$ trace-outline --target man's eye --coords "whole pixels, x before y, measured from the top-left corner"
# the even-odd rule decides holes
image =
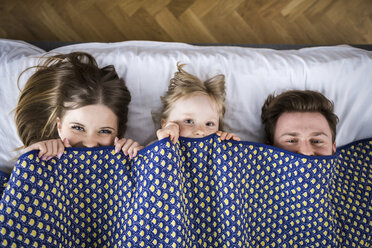
[[[320,140],[312,140],[311,142],[314,144],[320,144],[323,142]]]
[[[100,133],[105,134],[112,134],[112,131],[111,130],[107,130],[103,129],[105,130],[100,130]]]
[[[77,130],[78,131],[84,131],[84,128],[80,126],[75,125],[70,128]]]

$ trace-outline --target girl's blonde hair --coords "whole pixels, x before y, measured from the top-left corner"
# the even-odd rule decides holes
[[[35,66],[25,70],[36,68],[36,71],[27,81],[24,88],[21,92],[15,112],[15,122],[19,136],[25,147],[37,142],[44,140],[59,138],[56,125],[56,117],[63,118],[66,111],[94,104],[102,104],[106,106],[114,112],[118,119],[118,137],[122,137],[125,131],[127,119],[128,107],[131,97],[123,79],[119,78],[115,70],[114,66],[111,65],[99,68],[96,61],[90,54],[82,52],[74,52],[67,54],[60,54],[42,58],[44,61]]]
[[[181,68],[186,65],[177,63],[178,70],[170,81],[167,92],[161,98],[163,106],[162,111],[161,118],[166,120],[168,117],[174,103],[178,100],[183,97],[188,97],[192,96],[196,94],[204,94],[208,96],[215,101],[218,109],[219,115],[219,130],[222,130],[223,126],[223,117],[225,113],[225,76],[221,74],[215,76],[203,82],[195,76],[190,74]]]

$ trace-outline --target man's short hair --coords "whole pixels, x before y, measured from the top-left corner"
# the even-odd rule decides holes
[[[266,140],[272,146],[274,142],[274,134],[278,118],[285,112],[319,112],[325,117],[330,127],[332,135],[332,141],[335,142],[336,132],[336,126],[338,122],[338,118],[336,114],[334,114],[334,104],[322,94],[316,91],[306,90],[288,90],[276,96],[274,94],[270,94],[265,101],[262,107],[261,118],[265,130]]]

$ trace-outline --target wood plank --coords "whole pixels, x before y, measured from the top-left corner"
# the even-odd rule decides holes
[[[255,0],[109,0],[55,0],[51,1],[39,0],[28,1],[18,0],[0,0],[0,38],[15,39],[35,41],[96,41],[109,42],[140,39],[144,40],[173,41],[195,43],[242,43],[252,44],[256,43],[279,44],[372,44],[372,0],[366,0]]]

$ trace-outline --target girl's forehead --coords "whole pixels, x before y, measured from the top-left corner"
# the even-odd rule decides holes
[[[199,92],[193,92],[186,94],[185,94],[178,98],[173,100],[170,104],[168,110],[164,113],[163,118],[167,119],[174,115],[176,111],[179,114],[182,114],[179,112],[189,111],[187,112],[193,111],[190,109],[186,110],[186,106],[191,107],[190,105],[194,106],[194,110],[197,111],[201,109],[209,108],[210,109],[218,115],[219,122],[222,118],[222,110],[223,106],[216,101],[216,99],[204,92],[197,91]]]
[[[219,118],[220,112],[217,103],[211,98],[207,95],[203,94],[204,95],[198,94],[200,95],[196,95],[188,97],[183,97],[179,99],[175,102],[171,108],[170,113],[170,114],[174,115],[174,114],[178,115],[181,114],[194,115],[200,113],[204,113],[204,115],[212,116],[216,115],[216,118]]]
[[[192,104],[206,104],[209,106],[217,107],[217,102],[213,98],[206,94],[198,93],[193,93],[195,94],[191,94],[185,95],[176,100],[173,105]]]
[[[213,104],[217,104],[216,100],[210,96],[206,93],[202,92],[193,92],[184,95],[177,99],[175,102],[183,101],[187,101],[192,100],[190,101],[197,99],[207,99]]]

